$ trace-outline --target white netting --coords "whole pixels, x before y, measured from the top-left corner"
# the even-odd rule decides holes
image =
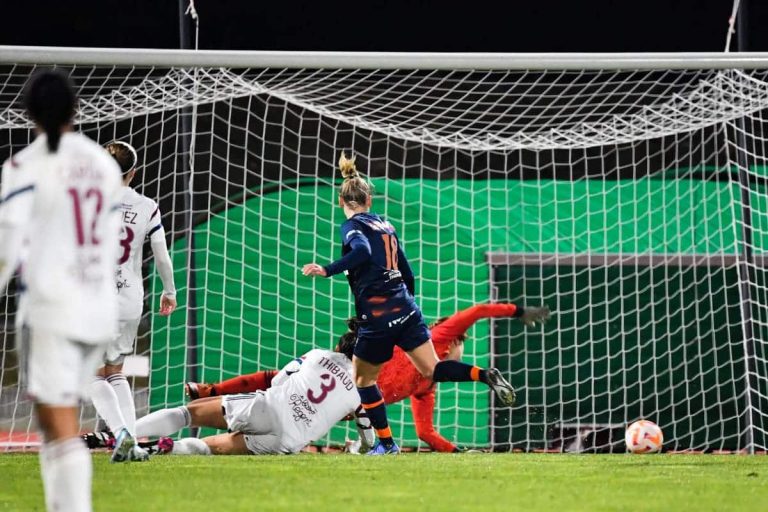
[[[766,286],[761,254],[768,243],[764,122],[768,96],[765,70],[437,70],[152,68],[67,65],[82,99],[77,126],[100,143],[117,138],[136,145],[141,163],[139,191],[159,201],[172,249],[182,307],[169,322],[147,313],[137,350],[138,362],[150,365],[149,379],[139,371],[133,383],[152,408],[182,403],[182,382],[191,375],[207,381],[278,366],[314,346],[330,347],[352,309],[345,280],[315,281],[302,278],[296,268],[307,261],[332,259],[339,251],[337,232],[342,216],[334,204],[338,150],[353,150],[377,187],[375,209],[396,224],[418,278],[418,300],[430,320],[490,298],[550,304],[556,317],[545,332],[524,331],[513,321],[479,322],[465,348],[466,361],[501,366],[519,389],[520,403],[510,411],[492,408],[487,390],[471,385],[439,385],[435,425],[448,439],[467,445],[528,449],[610,447],[624,423],[642,416],[660,422],[671,449],[766,449]],[[7,440],[27,442],[33,433],[28,406],[16,386],[13,288],[5,302],[0,429]],[[28,143],[32,134],[19,98],[33,65],[7,65],[0,89],[0,155],[3,159]],[[396,431],[407,446],[416,440],[408,407],[389,407]],[[147,312],[157,310],[157,293],[148,295]],[[347,428],[339,427],[328,440],[342,442]],[[160,289],[151,277],[146,289]],[[140,415],[149,405],[140,398]]]

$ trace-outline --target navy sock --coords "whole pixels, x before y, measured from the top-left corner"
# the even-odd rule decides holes
[[[487,384],[487,371],[478,367],[457,361],[451,360],[445,360],[437,363],[433,372],[433,382],[456,382],[479,381],[483,382]]]
[[[361,400],[362,406],[365,410],[375,430],[380,442],[387,447],[393,446],[394,442],[387,418],[386,407],[382,396],[377,384],[367,387],[357,388]]]

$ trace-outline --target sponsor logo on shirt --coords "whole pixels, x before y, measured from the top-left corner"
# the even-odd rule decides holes
[[[293,414],[293,420],[296,422],[300,422],[305,424],[305,426],[310,427],[312,423],[312,418],[309,416],[317,414],[317,409],[313,407],[303,395],[296,393],[290,395],[289,400],[289,404],[291,407]]]

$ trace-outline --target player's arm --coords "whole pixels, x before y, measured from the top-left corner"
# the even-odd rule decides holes
[[[435,429],[433,423],[433,417],[435,402],[435,398],[434,389],[422,395],[410,397],[413,418],[417,435],[419,439],[425,442],[434,450],[440,452],[453,452],[458,451],[457,447],[438,433]]]
[[[329,264],[324,266],[315,263],[305,264],[302,270],[305,276],[318,276],[329,277],[357,267],[370,259],[372,252],[370,244],[367,238],[364,234],[358,223],[351,221],[347,221],[342,225],[341,232],[343,243],[349,246],[351,250],[341,258]]]
[[[160,218],[159,210],[155,210],[152,219],[155,224],[148,232],[156,268],[160,276],[163,286],[163,292],[161,297],[160,314],[164,316],[170,315],[177,308],[176,293],[176,289],[173,277],[173,268],[166,241],[165,233]]]
[[[221,395],[247,393],[258,391],[262,391],[270,388],[275,377],[279,372],[276,370],[263,370],[253,373],[239,376],[216,383],[212,385],[216,395]]]
[[[437,335],[447,339],[456,339],[465,333],[473,324],[479,320],[487,318],[510,317],[518,318],[527,325],[537,322],[546,322],[550,316],[550,312],[547,306],[535,308],[531,307],[524,308],[511,303],[498,303],[494,304],[484,304],[476,305],[456,313],[444,321],[432,328],[433,336]]]
[[[292,375],[300,371],[303,358],[296,358],[283,367],[276,375],[272,378],[270,387],[276,387],[281,385],[285,383],[290,377]]]
[[[402,247],[402,245],[398,239],[397,251],[398,259],[398,268],[401,273],[403,281],[411,295],[415,298],[415,279],[414,274]]]
[[[360,442],[360,446],[359,450],[361,453],[365,453],[372,449],[375,443],[376,439],[372,425],[370,420],[362,406],[358,406],[354,414],[355,422]]]
[[[15,179],[17,170],[11,160],[3,166],[2,175],[2,185],[0,189],[0,291],[4,289],[19,264],[21,251],[24,240],[24,234],[31,215],[33,200],[34,185],[30,184],[18,184]]]

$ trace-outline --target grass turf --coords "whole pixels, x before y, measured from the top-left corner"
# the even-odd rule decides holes
[[[261,510],[296,510],[300,507],[311,510],[466,510],[479,511],[496,510],[555,511],[648,510],[765,510],[768,502],[768,456],[664,455],[638,456],[625,455],[447,454],[417,454],[375,458],[344,455],[304,454],[293,456],[239,457],[183,457],[157,456],[147,463],[111,465],[106,454],[95,454],[94,459],[94,510],[139,511],[227,512]],[[0,510],[43,511],[43,499],[36,454],[9,454],[0,456]]]

